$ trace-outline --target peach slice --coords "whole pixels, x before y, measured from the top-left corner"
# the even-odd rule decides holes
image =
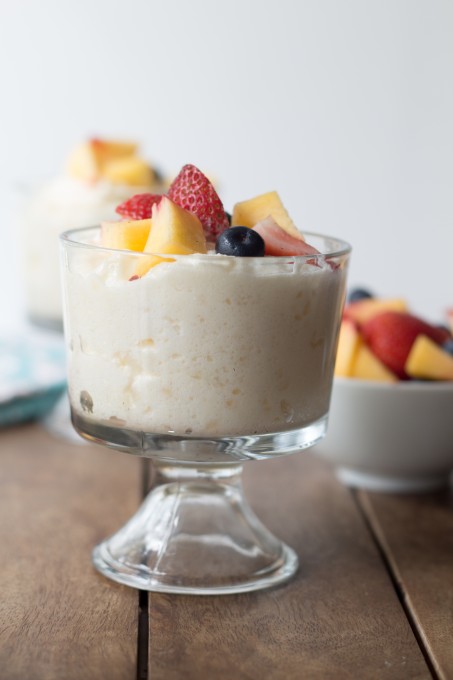
[[[206,240],[202,224],[197,217],[177,205],[167,197],[163,196],[160,202],[152,207],[152,227],[147,241],[144,248],[144,252],[153,254],[146,258],[140,258],[134,271],[134,275],[142,276],[151,268],[163,261],[174,261],[170,258],[163,258],[158,255],[186,255],[196,253],[207,253]]]
[[[101,223],[101,245],[107,248],[136,251],[141,252],[143,251],[147,242],[151,228],[151,219],[143,220],[130,220],[107,222]]]

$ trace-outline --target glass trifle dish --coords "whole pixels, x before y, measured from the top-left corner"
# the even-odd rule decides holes
[[[335,357],[344,298],[350,246],[337,238],[297,232],[276,191],[237,203],[230,218],[209,180],[193,165],[183,167],[165,195],[138,194],[121,206],[124,220],[66,232],[61,237],[65,330],[68,359],[68,386],[73,424],[81,436],[112,448],[153,459],[155,470],[154,483],[142,506],[124,527],[93,549],[93,562],[99,571],[116,581],[144,590],[194,594],[235,593],[269,587],[292,577],[299,563],[295,552],[270,533],[254,514],[242,494],[241,477],[243,463],[304,450],[320,441],[326,431]]]

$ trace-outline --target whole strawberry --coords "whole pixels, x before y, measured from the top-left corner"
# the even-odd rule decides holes
[[[124,218],[127,218],[133,220],[139,220],[150,219],[153,205],[158,204],[163,196],[159,195],[156,195],[149,193],[144,193],[140,194],[136,194],[116,208],[116,212]]]
[[[422,334],[427,336],[438,344],[442,344],[448,336],[448,331],[432,325],[411,314],[404,312],[387,311],[372,317],[361,326],[362,337],[374,354],[396,375],[402,380],[409,379],[404,370],[405,363],[412,346],[418,335]]]
[[[168,191],[168,197],[178,205],[187,210],[198,217],[202,224],[205,232],[206,238],[214,242],[218,235],[229,227],[229,222],[221,201],[213,186],[206,176],[194,165],[186,164],[181,170],[172,183]]]

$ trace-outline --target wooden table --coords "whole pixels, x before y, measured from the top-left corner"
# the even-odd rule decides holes
[[[199,597],[138,592],[105,579],[91,567],[91,547],[121,526],[137,507],[143,494],[144,461],[87,444],[72,444],[52,437],[37,424],[0,431],[0,679],[5,680],[144,680],[215,680],[370,679],[453,678],[453,496],[448,492],[419,496],[393,496],[350,491],[338,482],[330,469],[311,452],[245,466],[246,497],[267,526],[298,551],[301,565],[298,575],[286,585],[251,594]]]

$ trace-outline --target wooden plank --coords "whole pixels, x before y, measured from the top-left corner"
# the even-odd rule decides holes
[[[267,591],[230,596],[198,597],[150,594],[149,669],[152,680],[194,680],[199,678],[276,680],[373,678],[397,680],[432,677],[377,549],[350,492],[338,483],[329,468],[309,453],[276,460],[246,464],[245,488],[247,497],[259,516],[273,532],[297,550],[301,564],[300,571],[290,583]]]
[[[453,497],[450,490],[424,495],[391,495],[371,493],[360,491],[358,498],[393,574],[396,583],[437,675],[445,679],[453,677]]]
[[[116,584],[97,573],[91,565],[91,548],[100,540],[121,526],[136,509],[140,495],[140,462],[132,457],[105,450],[101,446],[73,444],[53,438],[36,424],[0,432],[0,675],[3,680],[89,680],[136,679],[138,596],[136,591]]]

